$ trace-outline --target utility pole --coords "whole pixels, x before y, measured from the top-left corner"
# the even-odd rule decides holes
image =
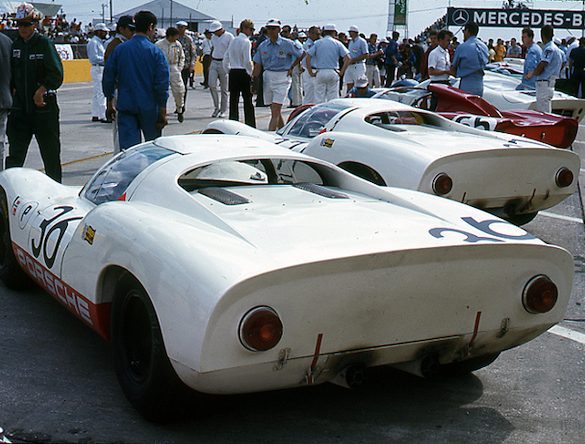
[[[101,5],[102,11],[102,22],[105,23],[105,9],[108,5],[106,3],[102,3]]]
[[[170,18],[169,27],[172,26],[173,20],[173,0],[170,0]]]
[[[113,23],[113,0],[111,0],[109,1],[110,17],[110,25],[114,24]]]

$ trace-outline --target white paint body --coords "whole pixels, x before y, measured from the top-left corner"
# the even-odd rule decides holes
[[[580,161],[576,153],[558,149],[534,140],[498,132],[485,132],[456,123],[433,113],[388,100],[376,99],[338,99],[328,104],[347,106],[323,126],[317,125],[310,135],[325,132],[312,138],[297,136],[295,129],[303,114],[298,115],[277,134],[264,132],[234,121],[224,120],[211,122],[207,128],[229,134],[249,136],[271,141],[300,152],[342,166],[350,163],[362,165],[375,172],[382,178],[385,185],[420,191],[433,194],[432,182],[439,173],[447,173],[453,179],[453,188],[444,197],[480,208],[501,216],[508,216],[533,213],[554,206],[575,192],[577,188],[576,179],[569,187],[561,188],[556,184],[555,177],[560,168],[567,167],[578,178]],[[396,132],[367,123],[369,116],[391,111],[413,111],[432,120],[432,125],[397,125]]]
[[[545,244],[522,230],[477,209],[448,200],[413,191],[376,186],[331,165],[256,139],[224,136],[179,136],[161,138],[153,143],[176,152],[144,169],[126,188],[125,200],[93,205],[77,187],[64,186],[33,170],[16,168],[0,173],[0,185],[8,201],[10,233],[15,247],[34,257],[33,246],[39,238],[38,226],[60,206],[74,207],[70,214],[82,218],[68,222],[51,267],[40,253],[37,264],[82,296],[88,306],[107,306],[112,300],[112,287],[104,284],[105,277],[115,267],[128,271],[141,283],[155,306],[168,356],[181,379],[192,388],[207,393],[240,393],[306,385],[305,377],[312,363],[317,335],[324,335],[314,374],[316,384],[328,381],[349,364],[392,365],[414,361],[429,353],[438,353],[442,363],[498,352],[521,344],[544,332],[563,318],[571,291],[573,268],[571,255],[561,248]],[[178,177],[195,167],[238,159],[283,159],[307,161],[319,169],[331,188],[349,198],[331,199],[288,185],[254,185],[225,188],[250,200],[248,204],[227,206],[196,192],[188,192],[177,184]],[[239,322],[247,311],[259,305],[269,305],[279,314],[284,326],[283,338],[273,350],[253,353],[242,346],[238,337]],[[522,291],[528,280],[545,273],[559,288],[557,305],[547,314],[529,314],[522,306]],[[55,229],[46,239],[50,256],[57,238]],[[479,311],[481,315],[473,345],[474,323]],[[91,244],[86,237],[87,226],[94,230]],[[28,202],[36,205],[23,216]],[[279,358],[288,352],[287,359],[277,365]]]

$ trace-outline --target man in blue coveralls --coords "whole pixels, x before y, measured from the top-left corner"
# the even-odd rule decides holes
[[[163,127],[167,125],[166,104],[168,98],[169,78],[169,65],[163,52],[150,41],[156,31],[157,17],[149,11],[141,11],[135,15],[136,34],[129,40],[117,46],[107,61],[103,76],[102,87],[108,103],[107,112],[107,119],[118,118],[120,150],[124,150],[141,142],[141,131],[146,141],[153,140],[161,135]],[[112,100],[116,86],[119,91],[115,110]]]
[[[460,82],[459,89],[474,95],[483,96],[483,83],[484,69],[488,61],[488,48],[484,43],[477,39],[479,28],[477,24],[473,22],[468,22],[464,28],[464,42],[457,47],[451,67],[451,74],[460,78]]]
[[[522,89],[535,90],[535,82],[534,71],[542,57],[542,50],[534,41],[534,31],[530,28],[524,28],[522,31],[522,40],[523,44],[526,49],[526,56],[525,58],[523,75],[521,84],[516,89]]]

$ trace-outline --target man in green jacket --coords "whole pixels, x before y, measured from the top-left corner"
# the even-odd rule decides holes
[[[12,45],[11,60],[13,107],[8,119],[7,135],[9,142],[9,154],[6,160],[6,168],[21,167],[24,163],[32,136],[36,137],[47,175],[57,181],[61,181],[59,111],[56,98],[56,91],[63,83],[63,67],[59,56],[52,42],[35,30],[41,15],[31,4],[25,3],[17,7],[16,16],[18,31],[18,37]]]

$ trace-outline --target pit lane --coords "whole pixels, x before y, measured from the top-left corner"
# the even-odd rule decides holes
[[[18,294],[0,286],[0,425],[11,442],[171,442],[175,443],[218,442],[337,442],[498,443],[502,442],[559,443],[585,443],[585,345],[582,340],[585,330],[585,233],[581,195],[577,194],[542,214],[524,228],[546,241],[567,248],[575,256],[575,277],[573,291],[561,332],[574,332],[573,340],[558,332],[546,333],[528,344],[504,353],[492,365],[465,378],[429,381],[388,369],[374,369],[363,387],[351,390],[331,385],[226,398],[217,404],[203,406],[204,414],[195,413],[197,405],[192,405],[178,421],[164,427],[145,422],[125,400],[114,374],[108,345],[41,290]],[[82,185],[110,155],[111,125],[90,123],[91,85],[80,84],[63,87],[59,94],[61,110],[64,183]],[[179,125],[172,116],[164,135],[181,134],[203,128],[211,119],[211,101],[208,90],[189,90],[185,122]],[[39,169],[42,165],[37,148],[33,145],[26,165]],[[581,128],[575,148],[585,159],[585,128]],[[259,128],[266,128],[269,109],[261,108],[257,110]],[[585,183],[585,170],[581,170],[581,181]]]

